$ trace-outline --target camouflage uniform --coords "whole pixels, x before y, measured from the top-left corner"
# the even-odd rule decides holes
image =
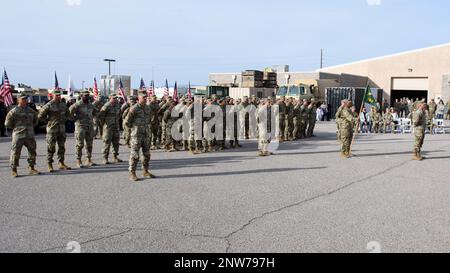
[[[91,163],[92,156],[93,144],[93,140],[95,135],[93,118],[96,116],[97,112],[94,106],[90,103],[84,103],[83,101],[79,101],[71,106],[69,110],[71,119],[75,121],[76,129],[75,127],[76,149],[76,155],[78,163],[80,163],[82,158],[82,149],[86,146],[87,159]]]
[[[286,119],[286,105],[284,101],[280,101],[278,102],[279,110],[279,141],[283,141],[286,140],[285,137]]]
[[[123,137],[125,141],[125,146],[126,144],[129,148],[130,147],[131,129],[126,125],[125,120],[129,112],[130,108],[136,104],[136,97],[132,96],[129,102],[122,105],[121,109],[122,117],[122,121],[123,131],[124,129]]]
[[[103,150],[102,150],[104,162],[107,164],[109,155],[110,154],[111,146],[113,147],[113,152],[114,162],[116,163],[122,160],[117,159],[119,155],[120,137],[120,127],[121,107],[117,102],[115,103],[107,102],[101,109],[98,115],[98,119],[103,126]]]
[[[17,106],[10,111],[7,115],[5,122],[5,127],[13,130],[12,137],[12,144],[10,162],[12,170],[17,173],[17,168],[19,165],[19,161],[21,153],[22,147],[25,146],[28,151],[28,162],[30,169],[34,169],[36,162],[36,143],[35,138],[34,129],[38,124],[38,114],[32,109],[28,105],[24,108]]]
[[[309,106],[303,105],[300,108],[300,112],[301,116],[300,121],[300,138],[306,138],[307,136],[307,130],[309,115]]]
[[[294,125],[293,134],[292,132],[293,139],[298,139],[300,138],[301,126],[301,104],[297,104],[293,109],[293,127]]]
[[[289,101],[286,105],[286,113],[285,132],[285,139],[286,141],[291,140],[293,139],[294,121],[294,107],[295,107],[292,102],[293,101]]]
[[[420,155],[422,147],[424,142],[426,126],[427,126],[427,120],[426,113],[420,109],[414,113],[412,122],[414,127],[414,133],[415,137],[414,150],[415,159],[419,159],[418,160],[422,159],[421,155]]]
[[[308,108],[308,122],[307,133],[307,137],[312,137],[314,134],[314,130],[316,123],[317,118],[316,113],[317,109],[313,101],[310,106]]]
[[[159,138],[160,125],[160,121],[158,117],[159,112],[160,108],[159,104],[156,102],[150,102],[149,105],[152,115],[151,122],[150,120],[151,139],[151,147],[156,149],[158,140],[161,142]]]
[[[345,107],[340,111],[339,111],[337,115],[337,119],[339,119],[339,133],[341,144],[341,151],[342,155],[348,157],[350,154],[351,144],[353,137],[353,131],[354,127],[355,119],[351,111],[351,110],[346,107]]]
[[[150,133],[149,126],[151,118],[151,111],[147,104],[142,105],[138,103],[131,108],[125,120],[128,127],[132,128],[131,135],[131,140],[130,142],[131,146],[129,166],[129,173],[135,174],[138,162],[139,162],[139,154],[141,149],[144,159],[142,162],[142,166],[145,172],[149,170],[150,158]]]
[[[390,126],[391,128],[391,133],[395,134],[395,124],[393,120],[393,117],[391,113],[385,113],[385,115],[383,117],[383,133],[385,133],[386,135],[387,130],[387,126]]]
[[[380,114],[375,110],[372,110],[369,114],[370,120],[372,124],[372,130],[373,132],[378,134],[380,131],[380,124],[382,119]]]
[[[47,124],[47,134],[46,138],[47,142],[47,161],[50,166],[54,162],[53,158],[56,151],[56,144],[58,144],[58,160],[61,166],[64,165],[65,157],[66,129],[66,123],[69,117],[69,110],[65,102],[59,102],[51,101],[44,105],[41,109],[38,116],[41,121]]]
[[[99,134],[101,139],[103,136],[103,129],[102,125],[100,121],[97,117],[94,116],[94,129],[95,137],[96,139]],[[103,108],[104,104],[102,100],[102,97],[98,97],[100,98],[98,99],[92,103],[97,113],[98,112]]]
[[[203,151],[206,152],[211,151],[209,152],[214,151],[214,134],[215,130],[214,126],[212,127],[207,123],[214,118],[214,112],[209,109],[211,109],[211,105],[207,105],[204,109],[203,111],[206,112],[212,113],[210,118],[205,116],[207,115],[203,115]],[[241,118],[244,116],[241,111]],[[241,119],[242,123],[243,119]]]

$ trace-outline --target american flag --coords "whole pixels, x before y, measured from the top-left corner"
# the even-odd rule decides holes
[[[178,94],[177,83],[176,81],[174,87],[173,98],[174,102],[178,103],[179,97],[178,99]]]
[[[166,78],[166,84],[164,90],[164,97],[169,97],[170,93],[169,95],[169,88],[168,81]]]
[[[189,83],[187,91],[187,97],[188,99],[192,99],[191,85],[189,80]]]
[[[145,91],[146,89],[145,83],[143,78],[141,78],[140,85],[140,89],[141,91]]]
[[[125,92],[122,80],[120,78],[119,85],[119,96],[122,97],[125,103],[128,101]]]
[[[148,90],[148,96],[150,97],[154,95],[154,89],[155,91],[154,82],[152,79],[151,84],[151,85]]]
[[[2,78],[2,84],[0,90],[0,96],[4,98],[4,102],[6,107],[7,107],[14,104],[14,101],[12,91],[9,80],[7,75],[6,70],[4,70],[4,74]]]
[[[55,85],[54,89],[56,90],[60,90],[60,88],[57,75],[55,71]]]
[[[99,96],[99,91],[97,81],[95,76],[94,79],[94,85],[93,89],[94,99],[97,100]]]

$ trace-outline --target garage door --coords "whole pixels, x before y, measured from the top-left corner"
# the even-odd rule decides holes
[[[427,91],[429,88],[429,82],[428,78],[393,78],[392,81],[392,90],[420,90]]]

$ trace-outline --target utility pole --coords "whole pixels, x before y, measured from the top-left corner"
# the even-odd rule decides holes
[[[320,65],[320,69],[324,68],[323,67],[323,54],[324,52],[322,48],[321,50]]]

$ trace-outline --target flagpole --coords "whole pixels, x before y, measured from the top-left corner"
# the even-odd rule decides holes
[[[367,92],[369,89],[370,88],[369,84],[369,80],[368,78],[367,84],[362,103],[357,120],[357,123],[356,130],[358,130],[360,126],[360,115],[363,110],[363,107],[365,107],[365,102],[367,94]],[[357,132],[358,131],[354,132],[352,140],[350,147],[350,153],[351,155],[352,148],[356,139]],[[356,97],[356,94],[355,95]]]

